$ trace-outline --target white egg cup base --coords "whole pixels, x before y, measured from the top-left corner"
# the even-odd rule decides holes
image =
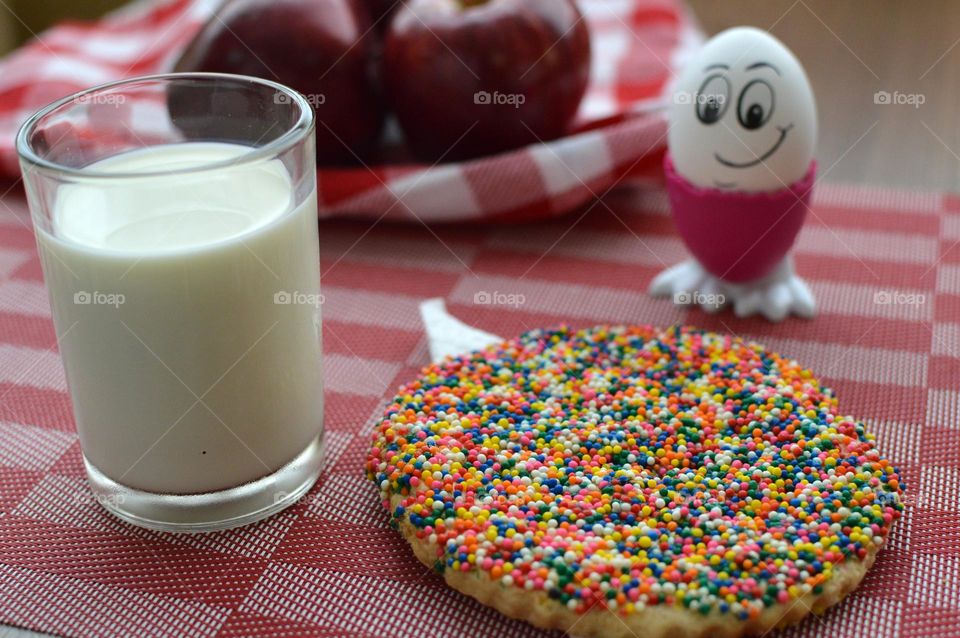
[[[788,255],[768,274],[757,281],[738,284],[725,281],[708,272],[693,258],[668,268],[657,275],[649,287],[650,294],[660,297],[672,297],[676,305],[697,306],[706,312],[713,313],[731,305],[735,315],[742,318],[760,314],[773,322],[778,322],[793,314],[806,319],[816,315],[816,301],[807,284],[796,274],[792,258]]]

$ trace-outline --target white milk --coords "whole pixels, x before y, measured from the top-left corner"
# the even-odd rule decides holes
[[[132,488],[156,493],[195,494],[230,488],[269,475],[296,457],[322,430],[322,393],[316,193],[294,209],[290,176],[279,160],[244,166],[164,177],[127,178],[61,186],[54,204],[53,232],[36,231],[82,446],[87,459],[110,479]],[[230,144],[187,143],[163,146],[112,157],[90,167],[103,172],[142,172],[197,166],[230,159],[250,149]]]

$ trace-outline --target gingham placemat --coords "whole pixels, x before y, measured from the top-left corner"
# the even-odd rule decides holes
[[[813,321],[789,320],[779,324],[683,310],[644,294],[652,275],[685,254],[669,219],[664,192],[635,184],[611,193],[589,211],[532,226],[436,227],[321,221],[328,458],[318,485],[298,505],[256,526],[211,535],[179,536],[143,531],[115,520],[94,503],[84,483],[81,459],[38,261],[24,203],[18,194],[2,198],[0,221],[0,621],[70,636],[239,636],[251,634],[398,637],[542,636],[543,632],[504,617],[443,586],[441,579],[419,564],[389,522],[374,487],[362,474],[373,423],[396,387],[429,361],[417,307],[422,299],[439,296],[460,319],[502,336],[564,321],[581,327],[600,322],[685,323],[753,338],[810,366],[836,389],[843,411],[862,418],[907,479],[908,508],[863,586],[840,607],[784,633],[789,636],[950,638],[960,635],[960,201],[952,196],[821,185],[796,253],[798,267],[819,298],[822,313]]]
[[[342,169],[320,168],[318,197],[321,217],[334,215],[413,222],[556,216],[589,200],[592,191],[606,190],[630,170],[656,165],[656,156],[665,146],[665,123],[648,111],[685,55],[702,39],[679,0],[577,0],[592,36],[592,79],[572,133],[564,138],[511,151],[493,157],[436,166],[406,163]],[[180,53],[222,0],[141,0],[94,23],[61,23],[0,62],[0,176],[19,175],[14,137],[21,124],[40,107],[85,88],[110,81],[170,71]],[[132,104],[109,105],[111,121],[133,122],[141,115]]]

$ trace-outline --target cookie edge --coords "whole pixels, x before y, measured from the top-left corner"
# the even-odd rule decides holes
[[[877,543],[862,560],[849,557],[836,568],[820,594],[808,593],[787,603],[778,603],[765,609],[755,618],[744,620],[714,611],[705,616],[679,607],[660,605],[648,606],[627,616],[607,610],[593,610],[580,614],[553,600],[544,591],[530,591],[503,585],[476,569],[464,572],[444,568],[442,575],[448,586],[511,618],[522,620],[542,629],[558,629],[580,638],[695,638],[734,638],[760,635],[798,623],[811,613],[818,615],[841,602],[858,587],[873,563],[883,543]],[[419,561],[434,570],[441,552],[437,544],[419,538],[413,525],[406,514],[396,521],[400,532]],[[391,511],[395,511],[405,497],[393,493],[390,497]]]

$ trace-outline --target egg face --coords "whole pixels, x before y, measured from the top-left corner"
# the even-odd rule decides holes
[[[720,33],[711,39],[690,60],[676,81],[669,117],[668,145],[674,166],[678,173],[697,186],[725,190],[757,192],[784,188],[805,177],[813,157],[817,132],[816,106],[809,81],[800,63],[786,47],[767,32],[747,27],[737,27]]]

